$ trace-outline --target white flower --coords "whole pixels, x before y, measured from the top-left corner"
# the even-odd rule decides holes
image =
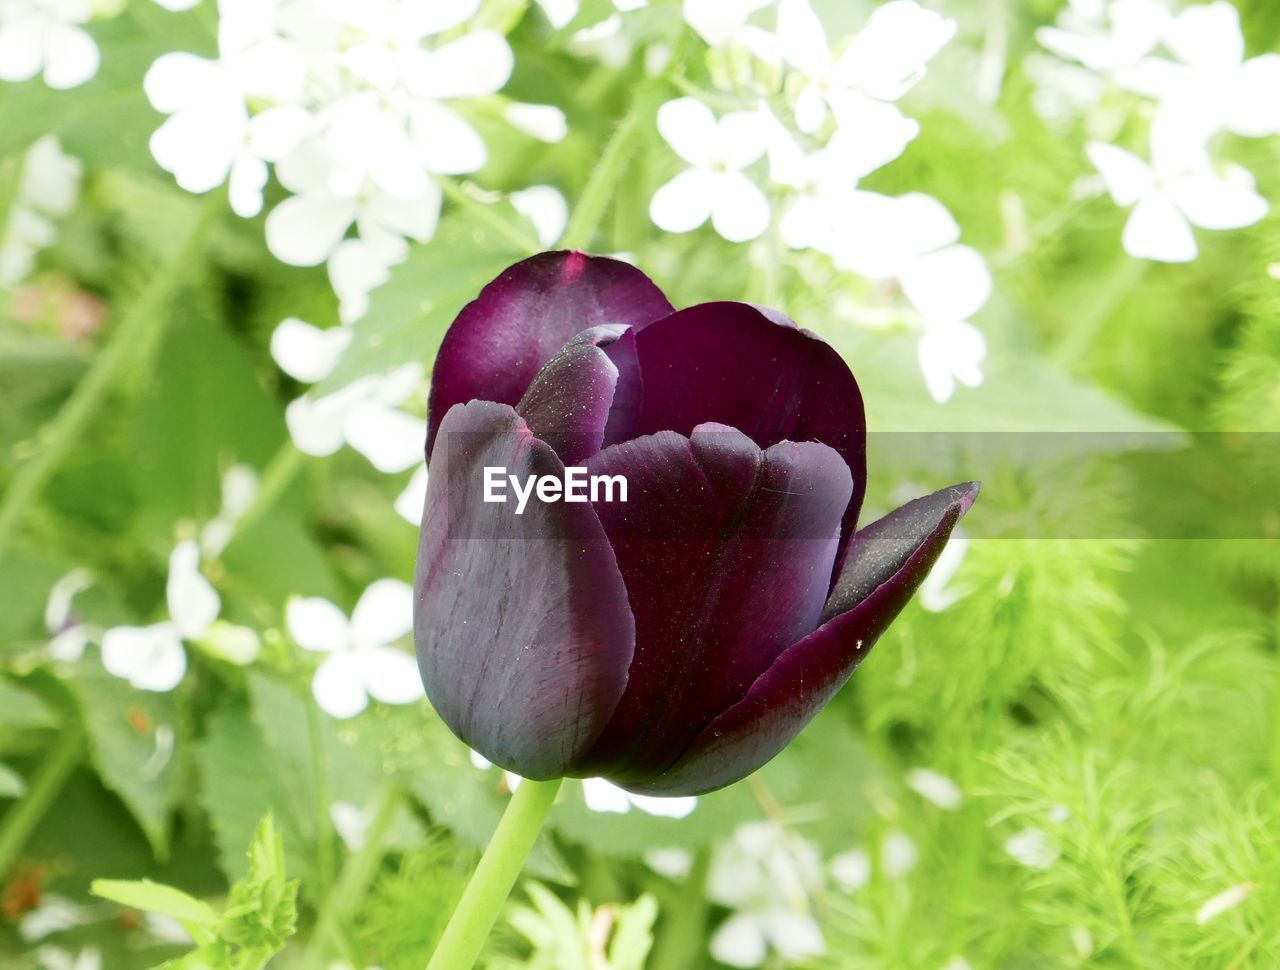
[[[362,809],[348,802],[334,802],[330,807],[330,818],[334,827],[350,852],[357,852],[365,845],[365,835],[376,813],[372,805]]]
[[[1221,175],[1214,171],[1204,153],[1202,140],[1182,127],[1183,115],[1158,115],[1151,129],[1151,164],[1128,151],[1115,146],[1094,142],[1086,147],[1088,157],[1100,173],[1115,204],[1132,208],[1121,239],[1126,251],[1136,257],[1168,262],[1185,262],[1195,259],[1199,250],[1191,226],[1209,229],[1232,229],[1252,225],[1267,215],[1268,203],[1255,191],[1252,177],[1245,169],[1232,165]]]
[[[963,321],[945,321],[937,323],[927,323],[917,345],[918,362],[928,390],[936,402],[944,403],[952,397],[958,383],[971,388],[979,386],[983,379],[981,365],[986,356],[986,341],[982,333],[970,323]]]
[[[425,421],[398,409],[422,384],[422,366],[411,362],[385,375],[367,375],[339,390],[318,399],[306,394],[286,407],[286,423],[296,447],[306,454],[321,457],[333,454],[345,443],[364,455],[378,470],[388,474],[404,471],[421,461],[425,435]]]
[[[175,12],[185,11],[193,8],[199,4],[201,0],[154,0],[157,4],[166,9]]]
[[[703,38],[706,43],[714,47],[736,42],[769,61],[776,61],[778,56],[776,35],[748,23],[749,18],[757,11],[774,4],[777,0],[683,0],[682,12],[685,22]]]
[[[628,813],[633,806],[648,814],[673,818],[684,818],[696,808],[697,796],[677,797],[660,797],[637,795],[623,789],[602,778],[589,778],[582,781],[584,799],[588,808],[594,812],[607,813]]]
[[[35,956],[43,970],[102,970],[103,965],[100,953],[96,947],[85,947],[74,957],[69,950],[53,946],[42,946],[37,950]]]
[[[509,197],[514,209],[533,223],[540,242],[544,247],[549,248],[558,241],[563,233],[568,221],[568,207],[564,196],[556,189],[549,185],[536,185],[525,189],[511,193]]]
[[[951,584],[968,552],[970,540],[958,525],[926,578],[919,587],[917,597],[923,608],[931,612],[943,612],[968,593],[969,589]]]
[[[659,228],[672,232],[685,232],[695,229],[710,218],[715,231],[730,242],[742,242],[758,237],[769,224],[769,204],[761,190],[741,171],[761,157],[765,150],[766,123],[757,112],[731,112],[717,121],[710,109],[698,100],[686,97],[664,103],[657,114],[658,130],[674,151],[691,166],[658,189],[650,203],[650,217]]]
[[[566,116],[561,109],[552,105],[519,103],[512,103],[503,109],[503,117],[513,126],[537,139],[549,143],[558,143],[568,135],[568,126]]]
[[[0,8],[0,80],[16,82],[26,81],[41,73],[47,86],[58,89],[72,88],[84,83],[97,73],[100,57],[96,42],[79,26],[90,20],[93,10],[89,0],[7,0]]]
[[[816,132],[825,120],[828,107],[834,114],[838,125],[856,130],[865,125],[890,127],[898,123],[899,110],[889,103],[901,98],[923,75],[928,62],[955,35],[956,23],[922,7],[913,0],[895,0],[877,7],[865,27],[855,35],[839,58],[832,61],[826,33],[807,0],[781,0],[777,32],[783,58],[808,79],[796,103],[796,122],[802,131]]]
[[[886,835],[881,845],[881,866],[885,875],[891,878],[898,878],[904,876],[916,866],[919,856],[918,850],[913,840],[905,833],[895,829]]]
[[[871,860],[866,850],[856,849],[835,856],[830,860],[829,867],[831,874],[846,890],[855,891],[862,888],[869,882],[871,875]]]
[[[1280,56],[1272,53],[1246,60],[1244,39],[1236,8],[1224,0],[1188,7],[1169,22],[1163,34],[1163,44],[1178,60],[1156,57],[1147,58],[1119,77],[1122,84],[1138,93],[1164,101],[1178,109],[1212,118],[1213,125],[1244,136],[1257,137],[1280,133]]]
[[[822,868],[814,846],[767,821],[742,825],[731,840],[716,847],[708,879],[707,894],[712,900],[736,911],[716,930],[709,947],[716,960],[734,967],[753,967],[763,964],[771,948],[787,961],[802,961],[825,953],[825,941],[809,910],[809,895],[822,887]]]
[[[286,606],[286,624],[291,636],[302,648],[326,655],[313,677],[312,688],[317,704],[332,717],[343,719],[355,716],[366,708],[370,697],[387,704],[407,704],[423,697],[423,688],[413,656],[390,645],[406,636],[412,628],[412,588],[400,580],[385,579],[373,582],[358,600],[350,619],[334,604],[320,597],[293,597]]]
[[[580,8],[580,0],[536,0],[550,24],[557,30],[564,28],[577,16]]]
[[[687,876],[692,869],[694,860],[692,854],[686,850],[674,848],[659,848],[646,851],[643,856],[645,863],[654,871],[672,880],[680,880]]]
[[[50,591],[45,610],[45,627],[51,638],[47,648],[50,658],[63,662],[75,662],[81,659],[87,645],[100,635],[100,631],[90,625],[79,622],[72,612],[73,601],[76,595],[92,585],[92,577],[88,570],[80,568],[72,571],[57,581]]]
[[[1202,925],[1239,906],[1247,899],[1253,888],[1249,883],[1243,883],[1229,888],[1215,895],[1204,902],[1197,911],[1195,915],[1195,921],[1198,925]]]
[[[55,235],[54,221],[67,215],[74,206],[79,193],[82,166],[78,160],[62,152],[56,136],[44,136],[31,145],[23,157],[20,174],[7,224],[0,229],[0,285],[10,285],[19,282],[29,274],[39,251],[53,242]]]
[[[223,658],[242,664],[253,660],[259,649],[258,636],[248,628],[234,626],[218,621],[222,601],[217,592],[199,570],[200,549],[196,542],[187,539],[177,545],[171,555],[166,591],[169,619],[146,627],[121,626],[107,630],[102,636],[101,649],[103,665],[108,672],[127,681],[137,689],[161,692],[171,691],[180,683],[188,667],[183,641],[199,641]]]
[[[938,772],[923,768],[915,768],[907,773],[907,784],[925,799],[938,807],[948,811],[953,811],[959,807],[963,800],[963,794],[954,781]]]
[[[395,501],[394,506],[397,513],[407,521],[414,525],[420,525],[424,507],[428,478],[428,473],[425,463],[416,469],[404,489]]]
[[[297,318],[289,317],[282,321],[273,332],[270,345],[271,354],[277,365],[291,377],[301,382],[314,383],[321,381],[333,371],[352,338],[353,332],[349,327],[338,327],[323,330]]]
[[[1078,4],[1069,6],[1059,18],[1057,26],[1039,28],[1035,38],[1045,47],[1061,58],[1078,62],[1096,72],[1112,72],[1132,66],[1156,47],[1170,19],[1166,6],[1156,0],[1114,0],[1108,5],[1098,4],[1091,10],[1081,10]]]
[[[100,917],[95,908],[77,903],[70,899],[54,893],[42,895],[38,906],[23,915],[18,923],[18,934],[24,941],[31,943],[57,933],[94,922]]]
[[[1004,847],[1006,852],[1020,863],[1029,868],[1042,870],[1050,868],[1060,856],[1060,849],[1056,840],[1042,829],[1034,827],[1027,827],[1005,841]]]
[[[258,493],[259,482],[256,472],[247,465],[236,464],[227,469],[221,481],[221,505],[218,515],[201,529],[200,544],[202,553],[208,556],[219,556],[234,536],[236,525],[251,507]]]

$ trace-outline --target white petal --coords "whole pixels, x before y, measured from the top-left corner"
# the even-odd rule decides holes
[[[1238,181],[1206,173],[1179,177],[1169,180],[1166,190],[1169,196],[1192,224],[1206,229],[1219,230],[1237,229],[1254,224],[1264,218],[1268,211],[1268,202],[1253,189],[1252,180]]]
[[[236,78],[246,97],[256,102],[280,105],[295,104],[303,98],[308,74],[308,56],[299,43],[274,37],[267,37],[256,42],[239,54],[233,63]]]
[[[524,190],[511,193],[509,198],[514,208],[533,223],[543,248],[551,248],[562,234],[567,224],[568,216],[568,207],[564,196],[556,189],[549,185],[537,185]]]
[[[1135,154],[1115,146],[1091,141],[1086,147],[1086,153],[1089,160],[1099,172],[1114,202],[1121,206],[1131,206],[1151,190],[1154,179],[1151,167]]]
[[[424,689],[416,661],[409,653],[390,647],[373,647],[357,653],[363,665],[364,682],[369,694],[375,699],[386,704],[407,704],[415,702],[424,696]]]
[[[345,326],[323,330],[292,316],[282,321],[272,334],[270,348],[273,359],[284,372],[299,381],[313,383],[322,380],[331,373],[352,339],[353,331]]]
[[[93,582],[92,574],[86,568],[75,568],[55,582],[50,590],[46,603],[44,618],[46,630],[50,633],[57,633],[67,625],[71,618],[71,609],[74,598],[78,593],[90,587]]]
[[[309,394],[296,399],[287,406],[285,413],[286,423],[294,445],[305,454],[317,457],[324,457],[336,453],[343,445],[343,423],[348,405],[344,403],[340,410],[333,401],[334,394],[315,401]]]
[[[404,519],[414,525],[420,525],[424,507],[428,477],[427,469],[424,465],[415,470],[409,482],[395,501],[395,510]]]
[[[587,806],[592,812],[625,814],[631,809],[632,798],[626,791],[602,778],[588,778],[582,780],[583,794]]]
[[[915,843],[904,832],[894,830],[886,836],[881,847],[881,863],[886,875],[893,878],[904,875],[916,866],[919,855]]]
[[[117,627],[106,631],[102,640],[101,651],[104,668],[113,675],[128,681],[137,689],[161,692],[172,691],[180,682],[186,670],[186,656],[178,633],[172,624],[165,623],[143,628],[133,627]]]
[[[561,29],[568,25],[578,13],[580,6],[579,0],[537,0],[538,5],[542,8],[543,12],[551,26],[557,30]]]
[[[1186,262],[1197,258],[1198,249],[1188,220],[1166,195],[1153,193],[1140,201],[1129,216],[1122,237],[1124,249],[1135,257],[1165,262]]]
[[[568,135],[568,126],[566,116],[561,109],[552,105],[513,103],[504,108],[503,117],[515,127],[537,139],[549,143],[558,143]]]
[[[832,875],[846,890],[855,891],[863,887],[871,880],[871,862],[867,853],[861,849],[853,849],[832,858],[829,865]]]
[[[1160,177],[1207,171],[1211,166],[1207,144],[1220,128],[1222,120],[1218,105],[1199,97],[1176,97],[1159,104],[1152,122],[1149,135],[1153,171]]]
[[[952,811],[959,807],[963,801],[963,794],[954,781],[938,772],[922,768],[916,768],[907,773],[907,784],[925,799],[942,809]]]
[[[0,28],[0,81],[21,82],[33,78],[40,70],[44,63],[42,34],[37,24],[26,18]]]
[[[855,178],[861,178],[897,159],[919,132],[919,123],[907,117],[894,105],[874,100],[856,92],[837,92],[830,98],[839,129],[828,143],[827,149],[846,171]]]
[[[730,242],[743,242],[759,237],[769,225],[770,213],[769,203],[759,188],[745,175],[735,172],[724,172],[716,175],[712,183],[712,222],[717,233]]]
[[[384,473],[390,474],[405,471],[422,460],[425,437],[425,421],[401,411],[370,402],[352,408],[343,424],[343,436],[346,443],[366,457],[375,468]]]
[[[807,913],[796,912],[788,908],[775,908],[766,914],[765,931],[775,950],[787,961],[799,961],[822,955],[826,949],[821,931],[812,916]]]
[[[934,251],[957,241],[960,236],[960,227],[945,206],[936,198],[920,193],[909,193],[895,200],[899,225],[897,233],[906,250],[918,255]]]
[[[276,167],[276,174],[281,184],[295,194],[313,196],[327,195],[333,163],[322,139],[312,138],[305,141],[279,161]]]
[[[312,691],[318,706],[327,714],[339,720],[354,717],[366,708],[368,700],[358,655],[346,653],[336,653],[328,656],[316,671],[312,681]]]
[[[373,97],[357,96],[344,99],[334,111],[327,130],[325,142],[333,158],[338,161],[342,178],[347,173],[366,173],[373,183],[392,195],[408,199],[418,197],[426,189],[426,177],[409,137],[398,118],[380,108]],[[332,174],[329,188],[334,189]]]
[[[803,132],[810,134],[817,133],[827,119],[827,105],[822,92],[816,84],[807,84],[799,93],[795,108],[795,119],[797,127]]]
[[[671,797],[659,797],[630,794],[630,801],[637,808],[651,815],[674,818],[685,818],[694,811],[697,805],[697,796]]]
[[[380,248],[361,239],[345,239],[338,246],[328,261],[329,279],[339,300],[339,316],[343,324],[350,324],[364,316],[368,309],[370,293],[389,279],[390,268],[397,260],[385,260]],[[322,377],[331,372],[346,345],[337,350]],[[351,333],[345,328],[321,331],[325,334]],[[298,378],[313,381],[322,378]],[[273,338],[273,356],[276,354]]]
[[[687,169],[659,188],[652,198],[649,211],[651,219],[657,227],[669,232],[687,232],[703,224],[709,216],[711,211],[714,177],[707,171],[700,169]]]
[[[739,913],[730,917],[714,933],[710,942],[710,952],[717,961],[730,966],[743,968],[758,967],[764,962],[767,952],[765,936],[757,917],[746,913]]]
[[[188,540],[178,544],[171,554],[166,592],[169,612],[177,630],[184,638],[198,638],[218,616],[221,604],[219,595],[211,584],[199,571],[199,547],[194,541]]]
[[[428,172],[439,174],[462,174],[477,171],[487,163],[487,150],[484,142],[472,125],[451,108],[432,100],[424,100],[414,105],[411,114],[411,128],[414,146],[420,161]]]
[[[43,75],[46,84],[55,89],[68,89],[86,82],[96,74],[100,59],[99,49],[91,36],[77,26],[59,25],[51,28],[46,35],[46,56]]]
[[[93,642],[94,637],[88,627],[80,625],[67,628],[53,637],[49,642],[46,649],[50,658],[56,661],[67,663],[75,663],[81,659],[89,643]]]
[[[232,663],[242,666],[247,666],[257,659],[261,650],[261,642],[256,632],[250,628],[216,620],[203,634],[198,640],[202,648]]]
[[[269,109],[254,116],[249,124],[249,148],[256,156],[269,161],[279,161],[293,151],[310,131],[314,124],[314,120],[309,112],[302,108],[285,106]]]
[[[514,65],[514,57],[505,37],[493,30],[476,30],[435,50],[414,50],[402,56],[401,69],[406,85],[413,94],[421,98],[438,99],[479,96],[497,92],[507,83]]]
[[[425,376],[423,365],[417,361],[402,365],[381,376],[372,376],[369,379],[368,399],[386,407],[394,407],[402,404],[419,391]]]
[[[992,292],[992,277],[983,257],[970,246],[952,245],[914,260],[899,277],[904,294],[926,320],[944,322],[965,320],[980,309],[986,302]]]
[[[353,852],[359,851],[364,845],[366,832],[373,818],[369,811],[360,809],[354,805],[346,802],[334,802],[330,807],[330,818],[336,830],[349,850]]]
[[[398,32],[413,38],[421,38],[434,35],[451,29],[473,18],[481,6],[481,0],[449,0],[449,3],[404,3],[398,10]]]
[[[351,627],[353,640],[358,646],[366,647],[388,645],[407,635],[413,626],[413,588],[403,581],[388,578],[375,581],[363,593],[353,611]]]
[[[917,598],[923,608],[930,612],[943,612],[963,597],[967,591],[950,585],[968,553],[970,541],[958,526],[932,568],[918,589]]]
[[[684,0],[682,13],[684,21],[693,29],[711,46],[718,46],[738,37],[749,16],[757,9],[771,4],[775,0]]]
[[[224,183],[239,150],[244,120],[235,104],[210,102],[186,107],[173,115],[151,135],[149,147],[158,164],[173,174],[181,187],[193,193],[206,192]]]
[[[764,121],[758,111],[726,113],[719,121],[712,150],[716,159],[731,169],[741,169],[753,163],[763,155],[766,147],[766,130]]]
[[[291,597],[286,605],[286,625],[291,637],[305,649],[317,652],[335,652],[350,641],[350,624],[347,617],[335,604],[321,597]]]
[[[191,9],[199,4],[201,0],[156,0],[154,1],[167,10],[174,12],[178,12]]]
[[[1195,915],[1195,921],[1198,925],[1202,925],[1239,906],[1247,900],[1253,888],[1250,884],[1244,883],[1229,888],[1213,896],[1200,906]]]
[[[436,180],[428,180],[422,193],[414,199],[395,198],[379,192],[371,193],[356,219],[361,239],[372,246],[377,254],[391,265],[399,262],[408,252],[402,242],[376,238],[377,234],[370,231],[370,221],[381,227],[420,242],[429,240],[434,236],[438,223],[442,201],[442,192]]]
[[[924,8],[912,0],[893,0],[876,8],[866,27],[856,35],[833,68],[833,81],[843,86],[854,86],[881,100],[897,100],[924,74],[927,64],[954,35],[957,28],[956,22]]]
[[[268,170],[265,162],[251,155],[243,153],[237,157],[230,170],[229,185],[229,199],[233,212],[245,218],[251,218],[260,212],[263,204],[263,191],[268,179]]]
[[[705,104],[691,97],[682,97],[662,104],[657,113],[657,126],[660,134],[680,157],[694,166],[707,165],[713,158],[718,131],[715,116]]]
[[[783,58],[802,73],[811,78],[824,77],[830,65],[830,53],[826,34],[820,21],[807,0],[782,0],[778,12],[777,33]]]
[[[1165,32],[1164,43],[1179,59],[1194,67],[1209,70],[1231,68],[1242,63],[1244,51],[1244,38],[1240,27],[1239,16],[1234,6],[1224,0],[1208,4],[1191,6],[1179,14]]]
[[[294,196],[278,204],[267,217],[265,229],[268,248],[281,261],[291,265],[308,266],[320,264],[332,253],[355,217],[355,206],[351,201],[327,196]]]
[[[982,382],[981,364],[987,354],[985,339],[980,331],[965,321],[934,323],[927,327],[918,344],[918,360],[928,389],[936,402],[943,403],[954,394],[956,381],[975,388]]]
[[[643,856],[646,865],[659,874],[674,880],[681,880],[690,873],[693,863],[693,856],[686,850],[671,848],[659,848],[646,851]]]
[[[1056,862],[1060,855],[1060,849],[1056,842],[1049,834],[1038,828],[1029,827],[1009,838],[1004,845],[1005,851],[1023,865],[1033,869],[1048,869]]]
[[[162,55],[153,62],[146,72],[143,82],[144,91],[153,107],[158,111],[168,114],[177,111],[185,104],[197,98],[214,84],[218,70],[215,62],[186,52],[171,52]]]
[[[1280,79],[1280,54],[1267,54],[1247,61],[1240,70],[1233,74],[1227,104],[1227,126],[1232,132],[1251,137],[1263,137],[1280,132]]]

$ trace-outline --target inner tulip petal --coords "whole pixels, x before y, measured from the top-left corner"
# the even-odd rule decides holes
[[[549,445],[535,437],[512,407],[482,400],[453,406],[441,424],[425,502],[415,581],[415,640],[424,686],[439,715],[458,736],[494,763],[533,779],[559,777],[591,746],[612,715],[624,689],[634,647],[634,625],[622,576],[592,505],[531,500],[518,516],[510,504],[482,502],[484,467],[499,466],[522,479],[545,475],[563,477],[565,467]]]
[[[478,399],[516,405],[542,367],[577,333],[602,324],[625,324],[638,329],[671,313],[672,307],[660,290],[639,270],[623,262],[573,251],[538,254],[507,269],[462,310],[444,338],[433,371],[429,403],[428,456],[441,420],[452,405]]]
[[[591,474],[625,475],[629,484],[629,501],[597,504],[597,512],[616,554],[636,622],[636,648],[626,691],[611,721],[593,748],[573,766],[573,774],[607,774],[615,780],[651,778],[664,770],[711,718],[741,697],[780,652],[816,627],[827,592],[843,514],[853,489],[848,468],[835,450],[818,443],[783,442],[763,451],[741,432],[721,425],[704,424],[688,438],[667,431],[604,449],[587,463]]]
[[[762,448],[784,440],[821,442],[833,448],[845,461],[853,476],[853,494],[842,524],[846,536],[852,533],[865,491],[865,417],[860,390],[847,365],[831,346],[779,314],[740,302],[715,302],[680,310],[637,333],[637,349],[645,381],[643,406],[638,434],[651,434],[665,429],[688,435],[698,422],[718,421],[743,431]]]
[[[759,768],[781,751],[842,687],[882,633],[910,599],[943,550],[956,523],[976,498],[978,486],[973,483],[951,487],[909,504],[860,531],[851,543],[844,572],[855,577],[839,596],[848,607],[785,651],[750,688],[746,695],[705,727],[674,766],[657,778],[641,783],[618,782],[628,789],[645,794],[676,795],[702,794],[731,784]]]

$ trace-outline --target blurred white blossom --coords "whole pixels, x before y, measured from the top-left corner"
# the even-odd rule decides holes
[[[754,822],[741,826],[730,840],[715,847],[706,889],[710,899],[735,911],[715,932],[709,946],[717,961],[736,967],[762,966],[772,949],[787,961],[807,960],[825,953],[825,940],[810,910],[810,896],[822,888],[823,876],[820,858],[814,846],[772,822]]]
[[[286,606],[286,624],[293,639],[304,649],[326,655],[312,679],[312,690],[318,706],[332,717],[343,719],[357,715],[367,707],[370,697],[386,704],[410,704],[423,696],[423,688],[414,657],[392,645],[407,636],[412,628],[412,588],[395,579],[382,579],[370,584],[358,601],[349,619],[334,603],[319,597],[293,597]]]
[[[80,620],[73,610],[73,599],[92,584],[92,577],[87,569],[78,567],[59,579],[50,590],[44,616],[46,630],[52,638],[47,646],[48,654],[52,659],[63,662],[75,662],[81,659],[87,645],[101,636],[101,630]]]
[[[64,153],[56,136],[47,135],[34,142],[21,159],[21,172],[7,221],[0,232],[0,285],[11,285],[21,281],[31,272],[38,252],[52,243],[55,236],[55,220],[65,217],[75,205],[80,190],[81,166],[78,160]]]
[[[1261,220],[1268,212],[1268,204],[1255,190],[1252,175],[1239,166],[1229,166],[1220,175],[1210,163],[1198,141],[1187,139],[1182,131],[1169,131],[1178,120],[1168,115],[1152,126],[1150,163],[1123,148],[1096,142],[1087,145],[1087,156],[1100,173],[1115,204],[1132,208],[1121,237],[1125,250],[1135,257],[1168,262],[1185,262],[1195,259],[1199,251],[1191,226],[1219,230],[1245,227]]]
[[[424,463],[416,469],[404,489],[396,499],[394,505],[396,512],[407,521],[414,525],[420,525],[424,508],[428,479],[427,467]]]
[[[970,540],[961,527],[957,525],[943,551],[918,589],[917,597],[923,608],[931,612],[943,612],[969,593],[969,588],[952,584],[969,550]]]
[[[744,242],[758,237],[769,224],[770,205],[758,186],[742,170],[759,159],[766,151],[766,122],[758,112],[734,111],[718,119],[706,105],[690,96],[663,103],[657,114],[658,131],[675,152],[690,166],[658,189],[650,202],[650,216],[658,227],[670,232],[688,232],[702,225],[709,217],[716,232],[730,242]]]
[[[257,473],[247,465],[236,464],[227,469],[221,480],[221,503],[217,516],[205,525],[200,534],[200,546],[202,554],[212,557],[219,556],[232,539],[238,522],[248,512],[258,493],[259,483]]]
[[[101,638],[102,663],[109,673],[126,680],[135,688],[159,692],[170,692],[180,683],[188,667],[184,641],[198,641],[220,656],[237,663],[247,663],[256,657],[260,644],[253,630],[218,621],[222,598],[199,570],[200,548],[194,540],[185,540],[176,546],[170,557],[166,596],[169,619],[146,627],[121,626],[108,629]]]
[[[842,887],[849,891],[855,891],[862,888],[870,881],[872,868],[870,857],[864,849],[853,849],[840,854],[831,859],[828,866],[832,876]]]
[[[1202,925],[1241,905],[1249,896],[1253,887],[1247,883],[1243,883],[1231,887],[1215,895],[1207,900],[1200,906],[1195,915],[1195,921],[1198,925]]]
[[[5,0],[0,5],[0,80],[15,82],[26,81],[40,75],[49,87],[60,89],[72,88],[84,83],[96,75],[101,55],[94,40],[82,27],[94,15],[91,0]]]
[[[516,102],[509,105],[503,109],[503,117],[514,127],[539,140],[549,143],[558,143],[568,135],[568,124],[564,112],[559,108],[552,105],[521,103]]]
[[[780,57],[776,34],[747,22],[754,13],[773,4],[778,0],[683,0],[683,17],[688,26],[698,33],[706,43],[714,47],[736,42],[769,61],[776,61]]]
[[[915,867],[919,859],[919,852],[913,840],[905,833],[899,830],[895,830],[886,834],[880,848],[880,862],[884,874],[891,878],[899,878],[905,875]]]
[[[270,345],[271,354],[277,365],[287,374],[296,380],[307,383],[319,382],[331,374],[354,334],[349,327],[320,328],[292,316],[282,321],[273,332]]]
[[[103,966],[100,951],[95,947],[85,947],[75,954],[65,948],[53,946],[42,946],[34,953],[42,970],[102,970]]]
[[[552,247],[562,235],[568,222],[568,205],[563,195],[551,185],[537,185],[511,193],[510,200],[515,209],[533,223],[541,245],[546,248]]]
[[[893,0],[876,8],[865,27],[854,36],[837,59],[832,59],[827,33],[807,0],[780,0],[777,31],[782,57],[803,75],[808,83],[801,89],[795,108],[796,123],[803,132],[818,132],[831,109],[838,125],[858,132],[901,125],[901,112],[891,103],[899,99],[922,77],[930,60],[955,35],[956,23],[924,8],[912,0]]]
[[[934,805],[948,811],[955,811],[963,803],[963,793],[953,780],[933,770],[924,768],[916,768],[909,771],[906,778],[908,786]]]
[[[659,797],[638,795],[628,792],[603,778],[587,778],[582,783],[585,803],[591,811],[605,813],[628,813],[633,806],[648,814],[673,818],[684,818],[696,808],[697,796],[673,797]]]
[[[1042,45],[1061,58],[1077,62],[1096,72],[1112,72],[1135,65],[1155,48],[1170,20],[1167,5],[1155,0],[1113,0],[1109,3],[1095,2],[1072,2],[1065,7],[1055,26],[1038,28],[1035,37]]]
[[[1006,852],[1024,866],[1034,869],[1048,869],[1056,862],[1060,855],[1060,848],[1056,840],[1042,829],[1035,827],[1027,827],[1007,839],[1004,846]]]

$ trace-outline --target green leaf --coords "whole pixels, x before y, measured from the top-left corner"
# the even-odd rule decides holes
[[[4,764],[0,762],[0,798],[20,798],[25,794],[27,787],[23,777]]]
[[[209,905],[176,888],[145,879],[136,881],[122,880],[94,879],[89,890],[96,896],[136,909],[172,917],[187,925],[199,927],[216,927],[220,917]]]
[[[610,970],[644,970],[645,963],[653,944],[653,927],[658,914],[658,904],[653,896],[647,894],[642,896],[629,906],[620,907],[616,914],[616,924],[609,948],[609,960]]]
[[[0,679],[0,723],[8,727],[24,729],[49,727],[54,723],[55,719],[44,702],[31,693],[3,679]]]
[[[220,931],[221,936],[226,940],[252,950],[278,951],[296,930],[298,881],[285,879],[284,842],[275,828],[272,816],[269,811],[260,822],[249,850],[249,868],[246,876],[232,886]]]
[[[338,389],[363,376],[383,373],[406,362],[417,361],[427,364],[433,359],[446,329],[463,306],[476,297],[481,288],[508,266],[529,254],[521,250],[494,227],[460,214],[443,220],[436,235],[429,243],[413,247],[406,262],[392,269],[389,281],[373,293],[368,312],[355,326],[354,339],[333,373],[318,386],[317,393],[324,394]],[[514,221],[519,218],[507,203],[492,206],[494,217]]]

